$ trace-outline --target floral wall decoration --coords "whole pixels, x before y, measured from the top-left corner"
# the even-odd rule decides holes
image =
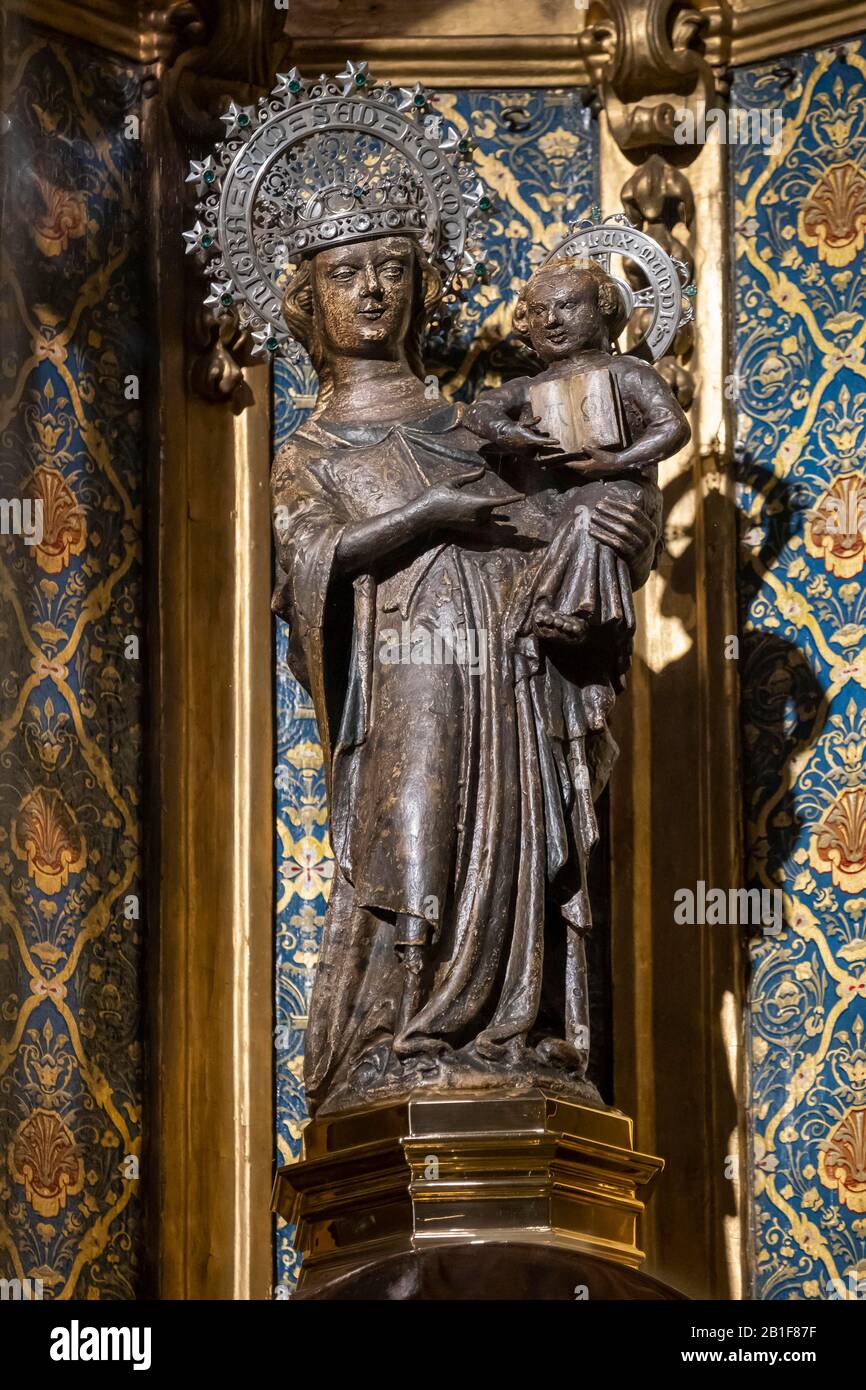
[[[432,329],[427,356],[432,394],[438,383],[448,397],[471,398],[482,384],[494,385],[524,369],[520,352],[509,342],[511,313],[519,288],[544,253],[565,237],[569,221],[589,215],[597,196],[597,134],[579,90],[440,92],[436,108],[464,134],[473,133],[477,169],[496,199],[488,229],[484,277],[468,289],[455,322]],[[324,773],[313,708],[306,694],[292,678],[286,663],[287,628],[276,622],[276,901],[276,1064],[277,1161],[285,1163],[298,1155],[305,1112],[302,1078],[304,1026],[333,866],[327,831]],[[275,373],[275,449],[301,425],[315,404],[316,377],[308,361],[291,364],[280,361]],[[289,1226],[278,1220],[275,1284],[282,1289],[293,1283],[298,1269]]]
[[[4,162],[0,356],[0,652],[0,1278],[30,1280],[30,1297],[116,1299],[136,1296],[140,1239],[139,1162],[142,1085],[140,998],[141,916],[141,565],[143,438],[139,403],[144,357],[139,314],[143,249],[138,129],[139,83],[135,72],[88,48],[9,22],[5,28],[3,62]]]
[[[866,361],[866,281],[862,270],[866,229],[866,42],[856,41],[737,71],[732,99],[739,108],[781,110],[782,136],[777,148],[742,143],[731,147],[732,198],[735,208],[735,373],[729,386],[736,403],[741,503],[742,730],[746,841],[751,884],[784,891],[785,926],[779,937],[762,936],[752,943],[747,1033],[754,1296],[764,1299],[835,1299],[862,1296],[866,1285],[866,808]]]

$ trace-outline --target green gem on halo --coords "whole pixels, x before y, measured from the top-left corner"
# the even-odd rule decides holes
[[[488,211],[492,206],[490,197],[482,196],[479,201],[479,208],[483,211]]]
[[[357,86],[362,87],[366,85],[366,75],[361,72],[355,73],[354,81]]]
[[[685,295],[691,298],[695,297],[697,293],[697,285],[691,284],[686,286],[683,292]]]
[[[462,138],[458,144],[458,149],[459,153],[464,154],[469,153],[471,149],[471,141],[467,138]]]
[[[289,82],[288,86],[290,92],[295,93],[299,92],[301,89],[301,83],[296,79]]]
[[[475,264],[474,269],[475,275],[480,278],[486,274],[487,268],[486,263],[480,262]]]
[[[206,170],[203,175],[203,181],[207,184],[212,184],[216,178],[216,173],[212,170]]]
[[[213,244],[213,239],[210,235],[205,235],[202,239],[202,247],[205,249],[209,249]]]
[[[241,113],[236,120],[239,127],[243,128],[249,125],[250,121],[250,116],[246,113]]]
[[[267,339],[266,346],[269,352],[275,352],[279,345],[278,340],[274,338]]]
[[[364,191],[362,187],[356,185],[352,190],[352,196],[356,199],[362,199]]]
[[[227,308],[232,306],[234,302],[232,295],[228,294],[221,295],[221,304]]]
[[[417,94],[414,98],[414,105],[418,108],[423,108],[426,104],[426,98],[421,94]]]

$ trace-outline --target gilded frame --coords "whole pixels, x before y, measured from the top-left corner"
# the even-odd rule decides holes
[[[152,962],[150,1138],[144,1172],[151,1204],[154,1292],[165,1298],[267,1298],[272,1292],[270,1195],[274,1120],[270,1078],[272,1038],[272,758],[266,731],[272,724],[270,586],[268,475],[270,439],[269,383],[266,368],[246,369],[245,405],[205,403],[190,387],[192,302],[198,293],[182,256],[180,189],[190,141],[155,84],[143,136],[149,151],[154,336],[159,350],[158,388],[151,396],[151,553],[150,920],[159,922]],[[685,479],[693,548],[693,640],[681,661],[654,586],[643,591],[641,634],[629,701],[620,718],[621,761],[614,790],[617,1091],[642,1147],[674,1157],[652,1203],[645,1236],[650,1269],[703,1296],[741,1297],[741,1217],[722,1163],[737,1147],[742,1110],[739,961],[735,949],[699,938],[676,945],[669,936],[671,877],[662,842],[683,833],[693,867],[720,884],[739,881],[736,676],[721,656],[724,635],[736,631],[732,578],[733,509],[729,430],[722,386],[728,367],[719,321],[726,321],[724,151],[706,149],[690,170],[697,208],[694,245],[701,288],[693,368],[702,383],[693,447],[668,467],[667,484]],[[395,30],[388,6],[364,6],[355,32],[282,35],[272,58],[320,68],[360,55],[393,80],[447,86],[562,85],[588,82],[572,0],[562,0],[557,34],[504,33],[502,0],[484,0],[477,8],[480,37],[455,40],[450,23],[418,37]],[[165,86],[178,48],[172,22],[177,0],[131,6],[121,0],[10,0],[11,9],[141,63],[155,83]],[[841,8],[830,0],[736,2],[708,54],[716,70],[866,30],[866,0]],[[682,735],[675,704],[653,679],[675,661],[677,695],[695,700],[696,716],[688,750],[687,795],[665,752]],[[602,201],[612,210],[634,166],[624,158],[602,114]],[[215,61],[198,74],[222,92],[251,90]],[[675,1012],[668,1008],[660,980],[687,988],[689,1002]],[[694,1060],[683,1085],[682,1054]],[[594,0],[588,22],[604,11]],[[696,0],[697,12],[720,10]]]

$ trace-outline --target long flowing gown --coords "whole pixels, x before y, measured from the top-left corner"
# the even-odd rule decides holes
[[[606,660],[586,648],[572,655],[542,649],[527,623],[543,558],[568,509],[540,495],[498,510],[496,523],[431,535],[353,580],[339,573],[334,556],[345,527],[402,506],[434,483],[482,463],[457,408],[439,406],[417,419],[383,428],[306,425],[281,451],[274,464],[272,498],[283,519],[277,535],[281,575],[273,606],[290,624],[290,665],[314,700],[325,758],[335,872],[311,1003],[304,1061],[309,1108],[331,1110],[424,1085],[459,1087],[546,1082],[588,1099],[596,1094],[585,1078],[588,1032],[583,936],[591,924],[585,864],[597,834],[593,802],[607,779],[616,749],[606,727],[614,696]],[[400,1017],[406,974],[398,947],[403,914],[428,924],[421,987],[410,1018]],[[473,489],[503,495],[503,480],[490,471]]]

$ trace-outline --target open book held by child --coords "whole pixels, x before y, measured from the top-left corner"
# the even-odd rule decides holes
[[[568,492],[574,503],[553,538],[533,596],[532,623],[537,637],[577,645],[595,628],[621,653],[617,665],[627,666],[635,624],[631,582],[627,567],[610,546],[590,533],[590,523],[602,499],[612,491],[656,518],[661,508],[656,465],[686,444],[691,434],[685,416],[666,383],[653,368],[633,356],[612,354],[611,345],[624,326],[627,311],[616,283],[594,260],[561,259],[547,264],[533,275],[520,294],[514,316],[515,332],[527,339],[546,367],[535,378],[519,377],[496,389],[482,393],[463,418],[474,432],[506,452],[533,453],[544,468],[569,469],[576,477]]]

